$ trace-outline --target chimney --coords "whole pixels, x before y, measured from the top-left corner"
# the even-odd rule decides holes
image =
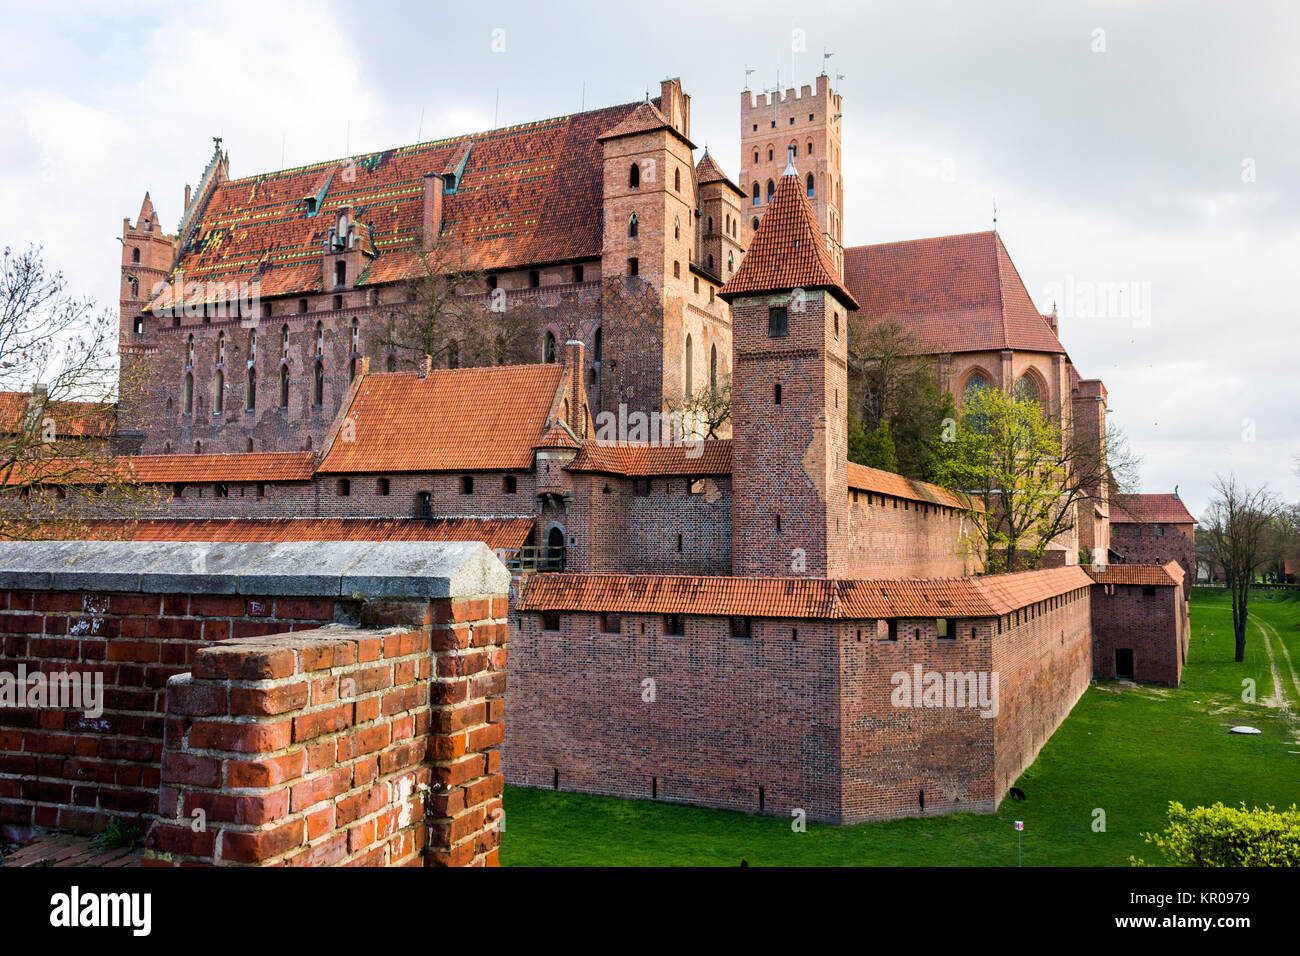
[[[587,438],[585,427],[586,417],[586,396],[583,377],[585,372],[584,345],[580,340],[571,339],[565,342],[565,364],[569,372],[568,396],[570,409],[569,420],[565,423],[581,438]]]
[[[191,187],[188,183],[185,187],[183,211],[188,210],[191,200]]]
[[[430,373],[432,369],[432,357],[427,354],[423,356],[421,364],[418,371],[418,377],[422,379],[426,378]]]
[[[431,249],[440,234],[443,218],[443,203],[444,181],[440,175],[429,173],[424,176],[423,216],[422,223],[425,250]]]
[[[682,92],[680,78],[675,77],[661,81],[660,109],[671,125],[689,139],[690,131],[690,116],[689,97]]]

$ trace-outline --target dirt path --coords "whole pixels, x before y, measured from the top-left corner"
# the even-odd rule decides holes
[[[1248,619],[1254,624],[1261,636],[1268,659],[1274,687],[1274,694],[1267,702],[1271,706],[1277,706],[1287,718],[1292,720],[1296,719],[1292,710],[1290,697],[1278,663],[1278,657],[1274,654],[1272,637],[1276,639],[1283,655],[1293,683],[1300,693],[1300,684],[1285,645],[1271,624],[1261,620],[1255,615]]]

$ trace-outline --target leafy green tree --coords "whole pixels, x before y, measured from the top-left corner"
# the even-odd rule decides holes
[[[1143,834],[1146,842],[1158,848],[1168,865],[1205,867],[1300,866],[1300,808],[1294,805],[1279,812],[1271,805],[1265,808],[1229,807],[1220,802],[1208,807],[1202,806],[1187,808],[1178,802],[1170,802],[1168,815],[1169,825],[1163,832]],[[1130,856],[1131,863],[1136,866],[1148,865],[1143,861]]]
[[[883,418],[872,431],[868,432],[863,428],[860,421],[857,424],[860,439],[855,443],[851,434],[849,459],[865,466],[898,473],[898,463],[895,446],[888,421]]]

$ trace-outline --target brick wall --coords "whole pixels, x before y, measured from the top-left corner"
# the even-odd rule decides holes
[[[32,701],[0,709],[0,827],[19,837],[35,826],[99,831],[113,818],[162,820],[147,842],[155,862],[326,865],[454,865],[495,862],[502,780],[496,747],[502,736],[508,572],[482,543],[159,544],[119,542],[32,542],[0,544],[0,672],[7,676],[76,674],[103,680],[102,713],[89,701]]]
[[[973,531],[969,519],[962,513],[954,509],[856,490],[851,492],[848,512],[850,539],[847,576],[892,578],[903,577],[930,578],[958,577],[971,571],[972,557],[965,546],[965,538]]]
[[[1184,571],[1183,591],[1185,600],[1189,600],[1196,569],[1194,533],[1194,524],[1143,524],[1112,521],[1110,525],[1110,546],[1126,564],[1140,564],[1163,565],[1172,560],[1177,561]]]
[[[1115,678],[1117,674],[1116,650],[1132,651],[1134,679],[1178,687],[1186,654],[1190,628],[1187,605],[1180,586],[1150,586],[1097,583],[1092,588],[1093,671],[1098,678]]]

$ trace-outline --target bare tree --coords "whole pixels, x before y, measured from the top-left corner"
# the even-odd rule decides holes
[[[397,355],[400,366],[417,366],[427,354],[437,365],[452,368],[531,363],[538,361],[538,342],[541,326],[540,309],[532,300],[511,296],[503,289],[489,289],[488,276],[476,268],[464,244],[448,241],[424,247],[416,254],[414,274],[401,285],[400,300],[386,305],[381,313],[381,345]]]
[[[1257,573],[1270,559],[1271,534],[1280,511],[1280,503],[1264,484],[1254,489],[1239,485],[1235,477],[1217,476],[1214,485],[1216,496],[1203,523],[1206,539],[1214,559],[1225,572],[1231,594],[1235,643],[1235,662],[1244,661],[1250,587]]]
[[[668,412],[680,415],[685,428],[691,433],[691,437],[709,440],[724,437],[724,431],[731,421],[731,378],[723,375],[714,387],[696,391],[694,395],[669,401],[667,407]]]
[[[118,516],[132,510],[143,494],[127,482],[128,470],[116,456],[114,445],[117,360],[117,322],[112,310],[98,310],[93,300],[72,296],[61,273],[48,271],[39,246],[17,254],[5,246],[0,274],[0,484],[4,497],[0,513],[0,538],[44,537],[52,523],[66,528],[91,515]]]

